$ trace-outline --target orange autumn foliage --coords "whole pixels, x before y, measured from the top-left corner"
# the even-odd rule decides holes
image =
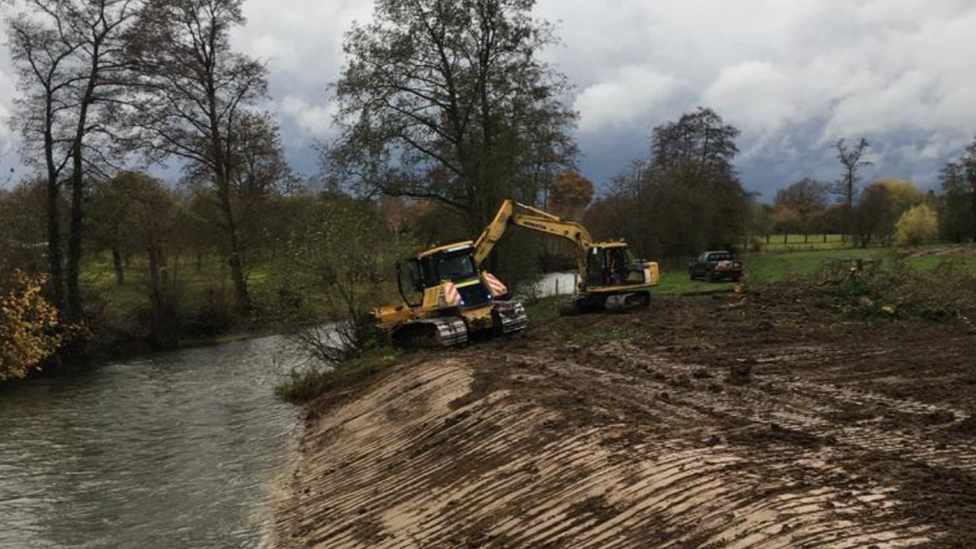
[[[59,325],[57,311],[42,295],[43,277],[31,277],[17,270],[14,274],[12,288],[4,295],[0,296],[0,382],[15,378],[24,378],[30,370],[38,368],[42,362],[53,354],[61,344],[61,335],[55,330]]]

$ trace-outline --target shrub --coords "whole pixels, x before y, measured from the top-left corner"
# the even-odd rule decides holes
[[[905,211],[897,222],[895,236],[896,243],[901,246],[918,245],[932,240],[938,233],[939,225],[937,213],[930,206],[922,204]]]
[[[38,368],[42,362],[55,353],[61,343],[61,335],[57,332],[58,324],[57,310],[42,296],[43,277],[37,276],[31,277],[17,270],[14,274],[12,288],[0,298],[0,382],[13,378],[24,378],[30,370]]]

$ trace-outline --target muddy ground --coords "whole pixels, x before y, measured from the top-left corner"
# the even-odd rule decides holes
[[[326,395],[310,408],[298,466],[277,517],[279,547],[526,548],[597,548],[976,547],[976,330],[969,323],[855,319],[821,293],[780,288],[744,294],[657,298],[648,312],[561,318],[513,339],[488,341],[458,350],[412,355],[400,366],[360,385]]]

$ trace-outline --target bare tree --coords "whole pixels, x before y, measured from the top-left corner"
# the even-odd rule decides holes
[[[548,25],[531,17],[534,0],[490,0],[457,2],[452,0],[378,0],[373,23],[353,26],[344,45],[348,60],[335,90],[340,109],[336,119],[343,132],[337,143],[325,152],[336,177],[354,180],[369,192],[433,200],[462,213],[471,232],[480,231],[502,199],[510,195],[525,200],[535,200],[544,183],[571,164],[576,150],[568,131],[577,115],[560,103],[560,97],[567,88],[564,77],[538,59],[537,52],[555,41]]]
[[[239,152],[245,147],[254,104],[267,96],[266,69],[262,63],[231,50],[229,35],[231,28],[245,23],[241,8],[242,0],[149,0],[132,32],[130,55],[136,69],[137,91],[129,124],[136,132],[135,141],[146,146],[150,158],[176,157],[183,160],[190,171],[206,169],[215,190],[220,212],[220,228],[223,235],[235,293],[237,310],[245,312],[251,309],[238,218],[235,208],[234,183],[246,161]]]
[[[90,178],[103,175],[102,167],[112,163],[111,149],[104,140],[109,136],[125,69],[123,33],[136,11],[135,0],[29,0],[24,3],[26,8],[8,20],[8,32],[21,95],[16,102],[15,124],[24,137],[23,160],[36,166],[42,158],[48,191],[48,253],[54,302],[74,321],[83,317],[83,309],[79,281],[83,242],[85,185]],[[60,216],[58,208],[61,185],[67,185],[71,193],[66,257],[62,255]]]
[[[843,166],[844,172],[841,180],[832,185],[831,190],[834,194],[840,195],[845,208],[842,235],[842,239],[846,240],[847,236],[851,234],[853,227],[853,207],[857,192],[857,187],[859,180],[858,173],[860,169],[872,165],[869,161],[862,159],[870,145],[865,138],[861,138],[853,148],[847,145],[846,139],[841,138],[833,145],[837,152],[837,157]]]
[[[735,141],[741,131],[725,122],[712,108],[699,107],[693,112],[683,114],[680,119],[654,128],[652,139],[652,162],[655,167],[674,172],[680,171],[684,179],[699,182],[708,182],[713,185],[721,185],[738,181],[733,164],[734,158],[739,152]]]

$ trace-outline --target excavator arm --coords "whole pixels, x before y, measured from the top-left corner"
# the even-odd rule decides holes
[[[572,241],[575,245],[577,266],[581,286],[585,285],[587,270],[587,255],[594,242],[586,228],[577,223],[563,220],[558,217],[541,210],[510,200],[505,200],[493,220],[479,237],[475,244],[474,261],[480,266],[504,234],[510,224]]]

